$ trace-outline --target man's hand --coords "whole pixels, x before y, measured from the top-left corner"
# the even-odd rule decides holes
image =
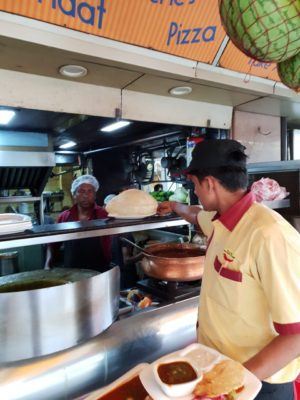
[[[292,334],[288,335],[280,335],[275,338],[265,347],[258,353],[249,360],[244,363],[243,365],[261,380],[263,380],[278,372],[278,371],[300,355],[300,334]]]
[[[171,206],[171,202],[169,201],[165,201],[160,203],[159,204],[157,209],[157,213],[160,215],[165,215],[173,212],[173,210]]]
[[[174,212],[190,223],[196,225],[198,224],[197,220],[197,216],[201,209],[198,205],[191,206],[177,202],[173,201],[166,201],[161,203],[160,203],[157,209],[158,214],[163,216],[170,213]]]

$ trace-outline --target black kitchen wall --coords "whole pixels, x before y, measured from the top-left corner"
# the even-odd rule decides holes
[[[98,203],[99,205],[103,205],[103,199],[109,194],[118,194],[121,189],[130,185],[130,174],[126,170],[126,168],[129,164],[129,157],[132,149],[128,147],[126,148],[95,153],[92,158],[92,163],[94,176],[99,180],[100,186],[97,197]]]

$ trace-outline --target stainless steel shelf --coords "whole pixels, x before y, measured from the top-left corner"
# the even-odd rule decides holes
[[[248,173],[252,174],[254,173],[277,172],[298,171],[300,170],[300,161],[298,160],[292,160],[288,161],[283,161],[267,162],[253,163],[249,163],[247,166]]]
[[[8,197],[0,197],[0,204],[12,203],[29,202],[41,201],[41,196],[37,197],[27,196],[10,196]]]
[[[144,362],[152,362],[156,359],[168,353],[176,351],[196,341],[196,327],[198,303],[198,296],[156,309],[147,310],[116,322],[106,331],[92,339],[66,350],[46,356],[29,359],[12,363],[0,363],[0,374],[1,378],[0,393],[0,399],[47,400],[75,399],[95,389],[105,386],[138,364]],[[68,327],[66,323],[66,334],[68,334]],[[19,335],[22,341],[22,331]]]
[[[100,220],[96,221],[88,221],[88,223],[72,223],[74,222],[60,224],[46,225],[43,227],[37,227],[32,230],[9,236],[0,236],[0,250],[8,249],[10,248],[40,244],[45,244],[70,240],[109,235],[112,235],[145,230],[171,227],[183,225],[188,225],[189,223],[182,219],[163,219],[155,221],[143,222],[128,222],[128,224],[120,224],[112,222],[106,224],[102,222],[102,226],[99,227]]]
[[[10,196],[6,197],[0,197],[0,204],[20,203],[40,202],[39,203],[40,223],[43,224],[44,222],[44,207],[43,196],[34,196],[36,197],[30,196]]]
[[[290,208],[290,199],[284,199],[282,200],[264,201],[261,203],[272,209]]]

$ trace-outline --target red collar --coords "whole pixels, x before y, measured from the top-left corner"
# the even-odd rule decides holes
[[[255,197],[253,193],[249,192],[244,196],[221,216],[218,215],[215,219],[221,222],[229,231],[233,231],[233,230],[242,217],[255,201]]]
[[[73,205],[69,211],[71,219],[74,221],[79,221],[78,208],[76,203],[75,205]],[[89,217],[89,220],[95,219],[96,215],[97,215],[97,211],[100,207],[95,203],[92,209],[91,210]]]

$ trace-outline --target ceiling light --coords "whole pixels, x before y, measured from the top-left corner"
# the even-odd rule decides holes
[[[76,146],[77,142],[76,144],[74,141],[71,141],[67,142],[59,146],[59,148],[64,149],[66,149]]]
[[[110,132],[124,127],[130,124],[130,122],[128,121],[118,121],[114,123],[113,123],[102,128],[100,130],[104,132]]]
[[[181,96],[189,94],[192,92],[192,87],[188,86],[180,86],[172,88],[169,91],[170,94],[176,96]]]
[[[87,68],[84,67],[79,65],[64,65],[59,68],[59,73],[64,76],[66,76],[72,78],[77,78],[84,77],[88,72]]]
[[[15,115],[16,114],[15,111],[11,110],[0,110],[0,124],[4,125],[8,124]]]

